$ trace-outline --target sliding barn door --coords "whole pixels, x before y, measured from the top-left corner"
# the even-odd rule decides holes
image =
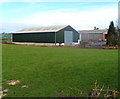
[[[72,45],[73,43],[73,31],[64,31],[64,44],[67,45]]]

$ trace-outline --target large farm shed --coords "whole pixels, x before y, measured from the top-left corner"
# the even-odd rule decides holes
[[[64,43],[64,45],[71,45],[75,42],[78,42],[79,37],[79,33],[69,25],[67,26],[48,26],[44,27],[30,28],[23,29],[16,32],[12,34],[12,41],[15,42],[30,42],[34,43],[32,42],[37,43],[55,43],[53,44],[60,43],[58,44]]]
[[[79,37],[80,41],[105,41],[106,39],[107,29],[99,29],[101,30],[97,29],[95,30],[81,30],[77,31],[79,32]]]

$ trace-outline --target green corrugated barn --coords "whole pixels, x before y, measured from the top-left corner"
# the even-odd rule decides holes
[[[69,25],[67,26],[48,26],[44,27],[30,28],[23,29],[18,31],[14,33],[12,33],[12,41],[15,42],[30,42],[34,43],[32,42],[37,43],[55,43],[53,44],[60,43],[58,44],[64,43],[64,45],[71,45],[75,43],[76,42],[78,42],[79,37],[79,33],[73,28]]]

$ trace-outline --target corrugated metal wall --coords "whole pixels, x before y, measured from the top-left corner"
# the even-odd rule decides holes
[[[13,34],[13,42],[32,42],[45,43],[49,43],[47,42],[51,43],[54,43],[55,41],[55,33],[53,32],[47,33],[49,32],[45,33],[23,33],[17,34]]]
[[[99,41],[103,40],[103,34],[101,33],[81,33],[81,41]]]

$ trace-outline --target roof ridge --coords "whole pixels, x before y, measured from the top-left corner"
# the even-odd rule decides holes
[[[46,26],[36,27],[26,28],[16,31],[16,33],[20,32],[18,33],[23,32],[46,32],[44,31],[48,32],[51,31],[52,32],[56,32],[70,25],[52,25],[50,26]]]

